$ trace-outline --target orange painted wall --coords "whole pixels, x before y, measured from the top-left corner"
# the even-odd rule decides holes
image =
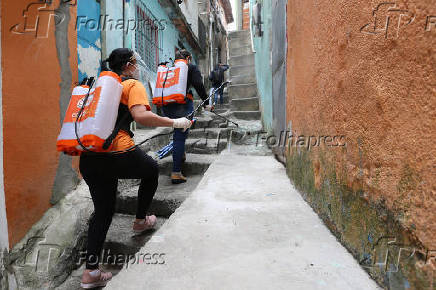
[[[56,26],[51,22],[48,38],[36,38],[34,33],[24,34],[15,34],[10,32],[11,26],[23,22],[23,10],[31,3],[36,1],[22,0],[1,1],[1,8],[3,12],[2,23],[3,106],[4,150],[4,178],[9,237],[11,247],[20,240],[34,223],[38,221],[50,206],[49,202],[53,183],[57,167],[58,154],[55,149],[56,138],[60,128],[59,98],[60,94],[60,67],[57,56],[54,31]],[[76,8],[72,6],[69,33],[70,60],[73,77],[73,82],[77,82],[77,58],[76,53],[77,39],[74,27],[76,15]],[[53,1],[51,9],[58,7],[60,1]]]
[[[336,172],[337,180],[343,180],[349,189],[365,191],[365,196],[371,203],[384,202],[389,210],[399,217],[401,223],[428,249],[436,249],[436,169],[436,24],[427,29],[427,17],[436,15],[435,0],[397,1],[399,8],[410,11],[416,18],[408,26],[404,17],[397,35],[398,22],[389,28],[387,37],[382,33],[362,33],[361,29],[365,24],[374,24],[373,11],[381,2],[372,0],[340,1],[290,0],[288,4],[287,19],[288,48],[287,69],[287,115],[295,135],[346,135],[347,149],[330,148],[313,148],[310,154],[314,171],[316,188],[324,180],[327,169],[320,167],[322,157]],[[386,15],[379,15],[382,22]],[[392,21],[399,20],[392,15]]]

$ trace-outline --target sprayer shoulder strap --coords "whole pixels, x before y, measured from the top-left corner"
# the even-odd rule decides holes
[[[121,129],[122,130],[126,132],[133,138],[134,134],[130,129],[130,125],[133,120],[133,117],[132,117],[127,105],[121,104],[120,105],[118,111],[118,116],[116,122],[115,127],[111,134],[105,141],[103,147],[103,149],[107,150]]]
[[[165,77],[162,88],[162,95],[161,97],[162,105],[164,105],[164,92],[165,86],[168,76],[170,68],[171,67],[168,67],[166,72]]]
[[[132,137],[134,136],[133,132],[130,129],[130,125],[133,120],[133,118],[127,105],[120,103],[118,110],[118,113],[116,123],[114,129],[111,134],[105,141],[103,147],[103,149],[107,150],[121,129],[122,130],[126,132]],[[123,82],[127,80],[132,78],[123,78]]]

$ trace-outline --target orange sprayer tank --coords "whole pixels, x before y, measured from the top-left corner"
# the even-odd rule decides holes
[[[188,73],[188,66],[187,61],[183,60],[176,60],[173,67],[169,67],[162,65],[158,67],[156,87],[154,91],[153,98],[153,104],[159,106],[165,105],[173,103],[185,104],[186,100]]]
[[[87,149],[97,152],[104,152],[102,146],[114,129],[117,117],[122,91],[121,79],[115,72],[106,71],[101,73],[96,83],[95,88],[91,89],[88,99],[80,118],[77,122],[77,132],[81,142]],[[75,130],[75,124],[77,116],[83,105],[84,100],[89,90],[89,86],[78,86],[73,89],[72,95],[59,136],[57,140],[57,150],[72,155],[80,155],[84,150],[78,142]]]

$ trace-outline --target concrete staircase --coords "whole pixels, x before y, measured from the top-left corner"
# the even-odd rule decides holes
[[[258,120],[261,118],[261,114],[259,110],[259,102],[255,70],[255,65],[254,54],[252,51],[251,46],[250,31],[236,31],[229,34],[230,75],[232,82],[231,86],[229,88],[229,94],[231,97],[231,106],[232,114],[235,118],[245,120]]]

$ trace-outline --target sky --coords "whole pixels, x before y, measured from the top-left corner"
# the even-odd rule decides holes
[[[230,2],[232,7],[232,11],[234,20],[234,22],[228,25],[227,29],[229,30],[227,31],[231,31],[236,30],[236,20],[237,22],[236,16],[237,18],[235,9],[237,2],[237,0],[231,0]]]

